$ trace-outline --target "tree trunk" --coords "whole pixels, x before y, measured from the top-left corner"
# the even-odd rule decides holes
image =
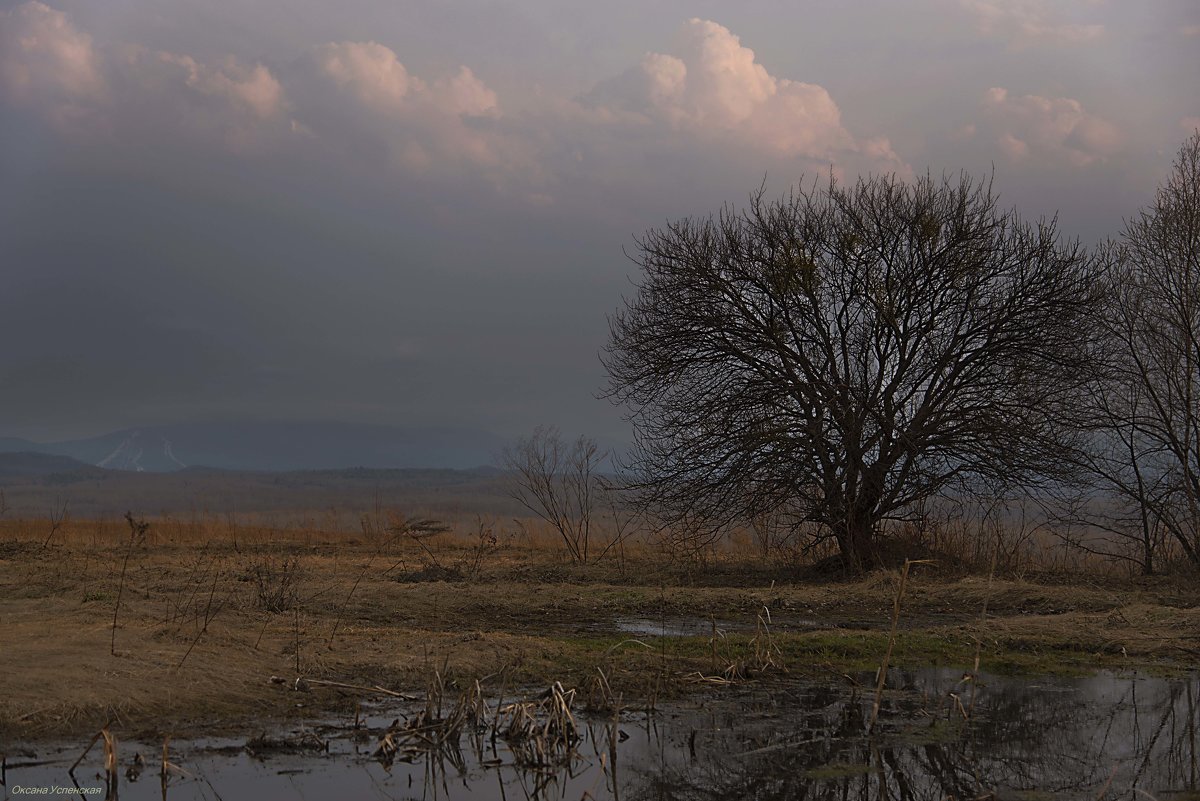
[[[841,526],[836,538],[844,565],[849,573],[860,575],[877,566],[878,558],[874,537],[874,528],[870,521],[865,519],[856,519],[852,516]]]

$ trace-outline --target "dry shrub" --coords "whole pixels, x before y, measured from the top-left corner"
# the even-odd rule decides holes
[[[253,583],[258,607],[268,612],[277,613],[291,609],[295,606],[300,586],[304,578],[304,571],[299,557],[268,554],[257,559],[248,568],[242,579]]]

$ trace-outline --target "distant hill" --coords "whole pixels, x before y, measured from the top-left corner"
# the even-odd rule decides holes
[[[38,452],[42,445],[25,439],[10,437],[0,437],[0,453],[25,452]]]
[[[333,422],[223,422],[155,426],[123,430],[91,438],[49,443],[36,443],[14,438],[0,438],[0,452],[35,452],[68,457],[87,464],[110,469],[143,472],[171,472],[197,466],[234,470],[271,471],[359,468],[440,468],[465,469],[490,464],[505,441],[488,431],[454,428],[409,428]]]
[[[50,476],[77,476],[84,477],[102,473],[100,469],[69,457],[43,453],[29,452],[20,452],[4,453],[0,452],[0,483],[17,480]]]
[[[191,520],[217,516],[248,520],[255,517],[272,525],[304,524],[358,529],[362,515],[387,517],[392,512],[453,521],[471,530],[477,515],[494,520],[508,520],[526,513],[507,493],[509,485],[505,476],[492,469],[371,469],[309,470],[288,472],[242,471],[197,467],[170,472],[137,472],[97,468],[62,457],[33,454],[0,454],[0,484],[8,519],[41,518],[68,505],[73,519],[118,518],[127,510],[146,515]],[[19,472],[5,473],[5,464]],[[55,472],[54,467],[70,468]]]

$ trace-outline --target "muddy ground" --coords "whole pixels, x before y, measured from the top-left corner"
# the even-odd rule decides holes
[[[251,730],[328,713],[351,713],[358,701],[379,691],[422,692],[436,671],[459,687],[480,679],[493,690],[552,683],[594,689],[601,673],[626,705],[648,705],[724,683],[834,675],[847,681],[878,666],[888,644],[898,571],[880,571],[852,581],[823,577],[761,559],[715,558],[702,565],[670,562],[649,548],[586,566],[567,565],[554,549],[470,544],[454,537],[390,543],[312,534],[301,537],[258,539],[243,536],[186,543],[151,536],[126,542],[75,537],[44,544],[42,537],[0,537],[0,744],[92,732],[111,719],[127,732],[181,736]],[[931,565],[916,565],[907,582],[891,664],[900,667],[944,666],[997,673],[1084,673],[1100,669],[1180,674],[1200,665],[1200,590],[1189,576],[1143,580],[1108,577],[962,575]]]

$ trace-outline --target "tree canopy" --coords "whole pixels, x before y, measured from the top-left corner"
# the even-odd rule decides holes
[[[999,208],[990,181],[922,178],[910,183],[893,176],[872,176],[850,185],[801,186],[778,200],[757,192],[746,209],[727,208],[712,217],[682,219],[638,237],[635,260],[642,270],[636,293],[610,319],[610,341],[602,357],[609,376],[608,397],[626,408],[636,436],[630,464],[635,500],[667,523],[702,521],[715,529],[756,514],[786,512],[794,523],[814,523],[837,541],[847,565],[860,570],[876,562],[876,536],[885,520],[901,518],[922,499],[974,482],[1042,481],[1062,473],[1076,429],[1065,421],[1093,369],[1092,322],[1101,296],[1097,263],[1076,243],[1061,240],[1054,219],[1030,224]]]

